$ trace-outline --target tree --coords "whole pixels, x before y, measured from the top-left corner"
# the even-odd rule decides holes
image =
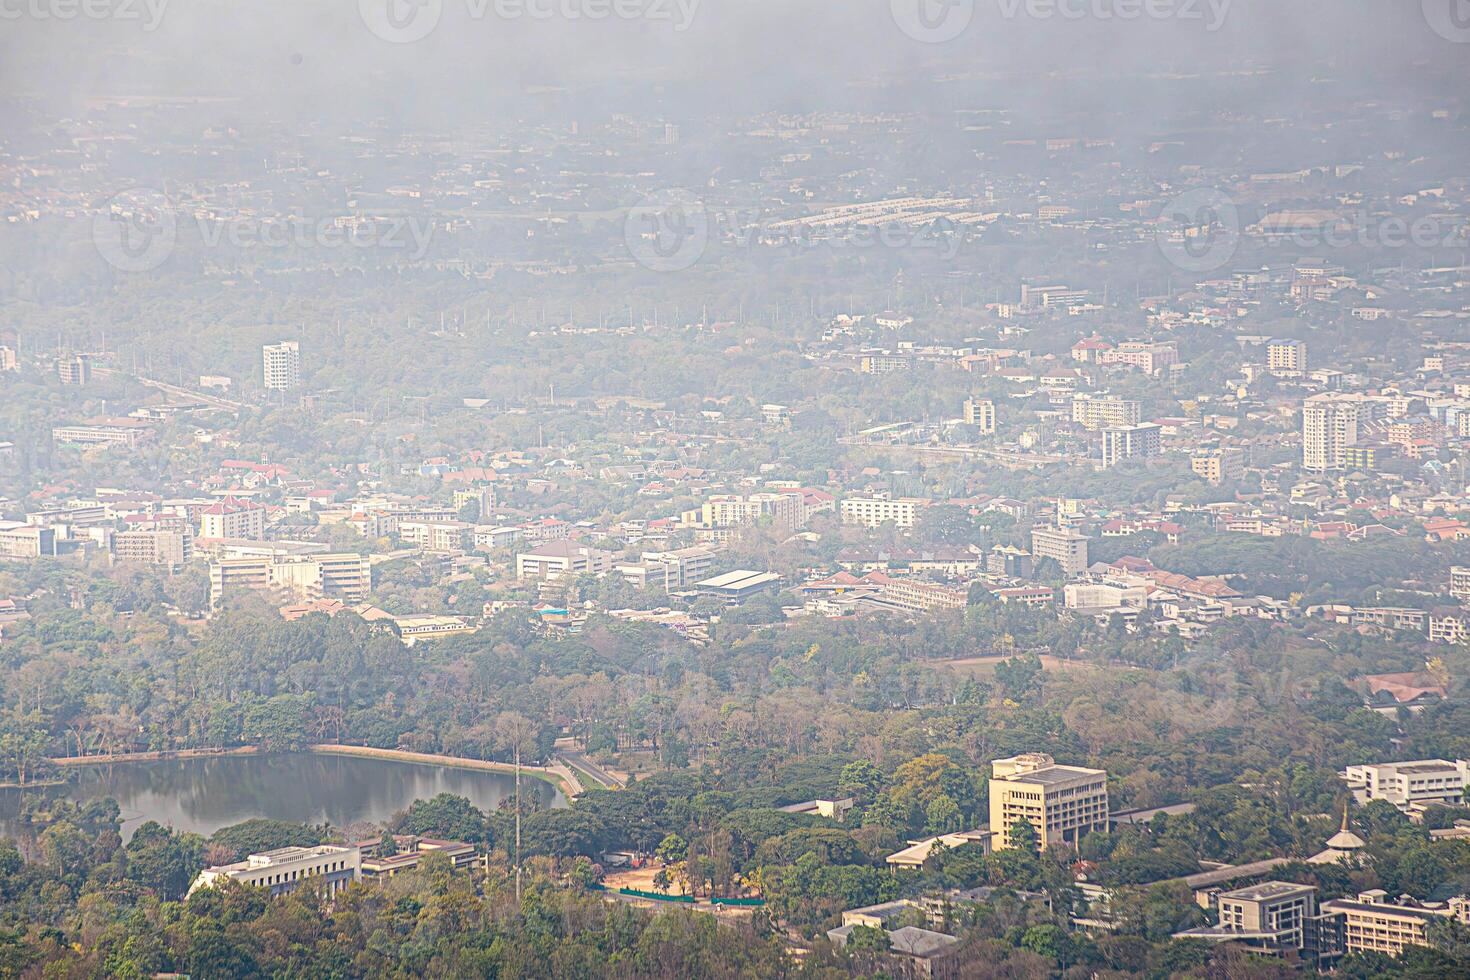
[[[1039,848],[1039,837],[1033,825],[1027,819],[1023,818],[1013,823],[1007,834],[1007,842],[1009,847],[1029,853],[1036,852]]]
[[[689,846],[687,841],[677,834],[669,834],[660,843],[655,853],[659,860],[666,864],[673,864],[683,861],[687,857]]]
[[[479,842],[486,840],[486,818],[484,813],[475,807],[467,798],[447,793],[441,793],[429,800],[415,800],[395,822],[395,828],[398,832],[458,841]]]

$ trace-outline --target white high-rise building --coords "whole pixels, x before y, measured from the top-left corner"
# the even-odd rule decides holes
[[[298,342],[287,341],[263,347],[263,377],[264,387],[268,390],[284,390],[295,387],[300,382],[300,347]]]
[[[1306,399],[1303,405],[1303,467],[1309,471],[1320,472],[1345,468],[1345,450],[1357,443],[1360,412],[1360,405],[1352,400],[1326,395],[1315,395]]]

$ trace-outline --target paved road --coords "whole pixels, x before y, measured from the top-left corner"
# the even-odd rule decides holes
[[[623,788],[624,784],[620,779],[607,772],[579,751],[571,750],[559,750],[558,755],[566,765],[589,777],[604,788],[613,789]]]

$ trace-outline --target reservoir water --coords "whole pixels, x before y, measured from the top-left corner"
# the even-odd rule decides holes
[[[382,822],[417,799],[428,799],[444,791],[466,797],[476,806],[489,812],[515,793],[513,775],[398,761],[304,753],[179,759],[79,767],[69,772],[66,784],[28,789],[0,788],[0,836],[14,836],[22,792],[84,801],[111,796],[122,810],[124,839],[146,819],[207,836],[219,828],[257,817],[344,827],[356,821]],[[549,808],[567,805],[562,793],[543,781],[522,775],[522,793]]]

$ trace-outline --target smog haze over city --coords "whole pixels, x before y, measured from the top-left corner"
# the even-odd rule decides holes
[[[1470,0],[0,0],[0,978],[975,978],[1470,978]]]

